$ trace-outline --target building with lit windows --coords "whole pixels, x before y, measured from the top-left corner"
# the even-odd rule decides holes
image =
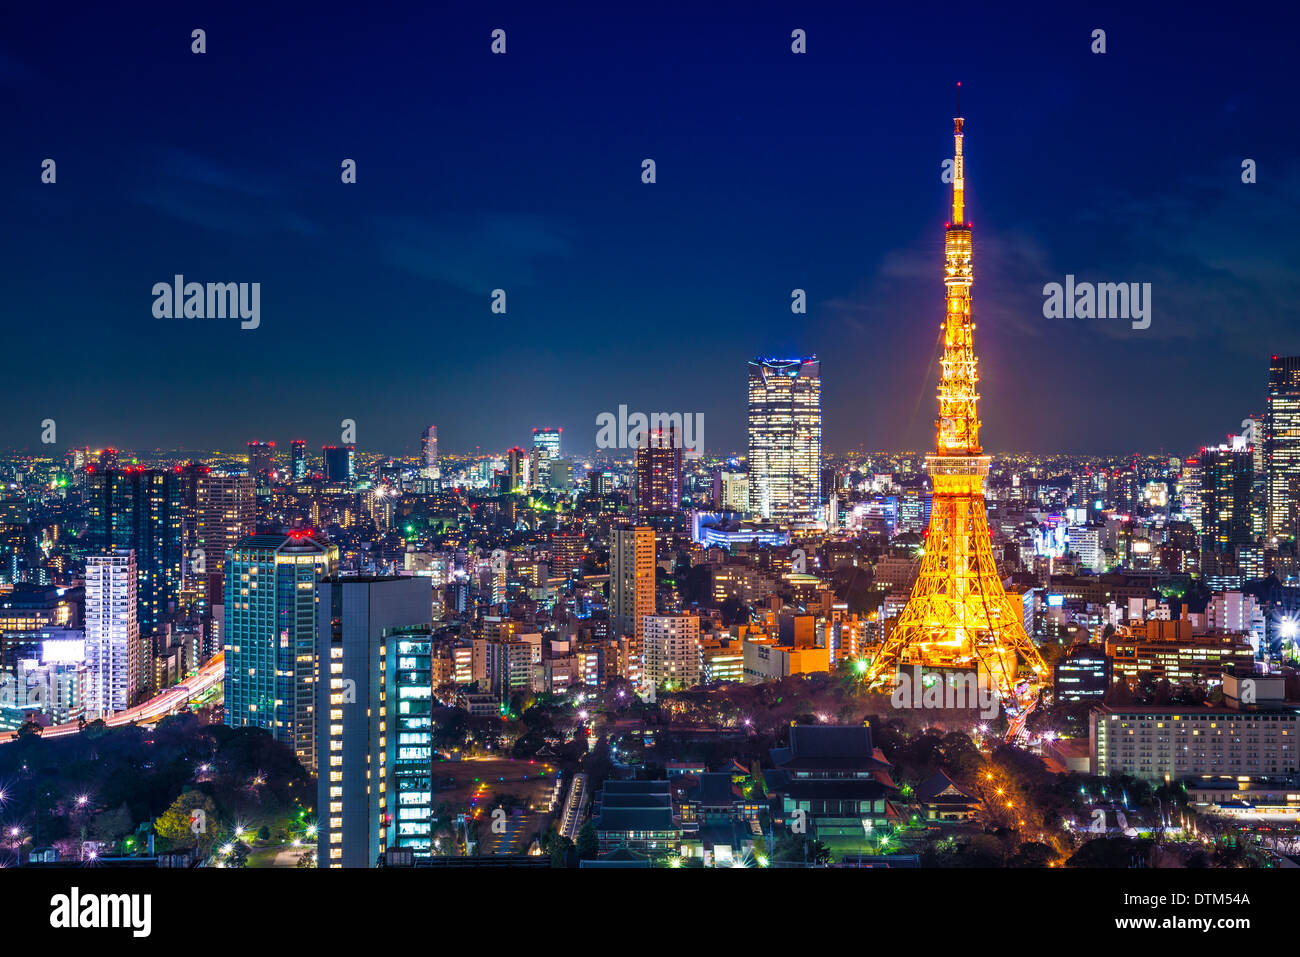
[[[718,475],[717,485],[716,506],[725,512],[744,513],[750,509],[749,493],[749,477],[747,473],[724,471]]]
[[[674,809],[669,781],[623,781],[607,778],[595,800],[592,821],[599,844],[599,853],[604,854],[621,849],[649,855],[665,855],[678,851],[682,838],[682,828]]]
[[[318,723],[318,865],[323,868],[374,867],[388,846],[417,846],[422,809],[402,817],[401,780],[417,795],[408,808],[424,808],[420,769],[423,760],[421,738],[406,738],[411,748],[399,763],[394,748],[401,739],[403,725],[409,734],[423,730],[409,721],[398,721],[402,700],[413,706],[422,699],[423,690],[411,690],[404,699],[397,679],[404,674],[409,688],[422,689],[424,654],[414,649],[423,643],[404,632],[430,626],[430,585],[427,579],[414,577],[334,576],[321,580],[317,624],[320,678],[317,703],[322,718]],[[406,718],[420,717],[408,709]]]
[[[85,652],[90,683],[85,712],[89,718],[106,717],[131,706],[144,681],[140,632],[137,616],[137,572],[134,554],[130,549],[119,549],[110,554],[88,556],[86,564]]]
[[[1102,649],[1083,643],[1076,643],[1056,662],[1054,687],[1056,699],[1063,702],[1101,701],[1110,687],[1110,660]]]
[[[1266,529],[1268,537],[1292,541],[1296,539],[1298,507],[1300,503],[1300,356],[1281,357],[1274,354],[1270,362],[1266,412],[1264,416],[1266,485]]]
[[[1200,456],[1201,484],[1202,534],[1208,548],[1220,553],[1233,552],[1237,546],[1246,545],[1254,541],[1251,510],[1253,497],[1253,449],[1241,444],[1235,447],[1225,445],[1203,449]]]
[[[673,514],[678,511],[681,503],[683,451],[678,433],[671,428],[666,432],[660,430],[644,433],[635,452],[636,502],[638,514],[644,516]]]
[[[422,462],[426,477],[435,478],[440,477],[437,425],[429,425],[421,435]]]
[[[317,587],[320,578],[335,571],[339,550],[299,530],[288,535],[260,535],[243,537],[229,553],[226,566],[223,635],[225,655],[225,723],[232,727],[258,727],[267,730],[277,740],[291,747],[303,767],[316,771]]]
[[[702,667],[702,655],[699,617],[694,615],[646,615],[643,622],[644,687],[652,693],[658,690],[680,690],[693,688],[701,683]]]
[[[1145,679],[1167,680],[1173,685],[1216,681],[1225,667],[1236,666],[1249,669],[1253,663],[1254,651],[1249,640],[1241,634],[1214,633],[1195,635],[1191,621],[1186,619],[1167,621],[1151,619],[1119,627],[1105,643],[1106,657],[1110,660],[1112,681],[1127,680],[1131,685]]]
[[[1095,775],[1130,774],[1156,783],[1189,779],[1236,779],[1293,777],[1300,768],[1296,750],[1300,731],[1300,704],[1285,701],[1282,676],[1223,674],[1224,705],[1215,707],[1155,706],[1099,706],[1090,713],[1090,744]]]
[[[256,511],[256,492],[254,479],[250,474],[213,472],[205,467],[195,467],[195,526],[194,545],[188,555],[190,573],[204,580],[207,606],[220,604],[224,595],[223,572],[226,553],[242,539],[255,531]]]
[[[387,846],[410,848],[416,858],[432,857],[433,799],[432,761],[433,757],[432,722],[434,684],[432,635],[425,629],[399,630],[389,633],[385,659],[385,694],[389,708],[391,729],[387,741],[388,792],[392,795],[394,819]]]
[[[258,482],[264,484],[269,481],[276,469],[276,461],[275,442],[264,442],[255,440],[248,443],[249,472]]]
[[[528,486],[528,474],[531,465],[529,455],[521,448],[516,446],[508,450],[506,456],[506,470],[502,479],[504,483],[503,492],[509,494],[525,490]]]
[[[530,454],[530,486],[536,488],[546,488],[551,486],[551,476],[552,462],[561,459],[561,445],[562,429],[550,427],[533,428],[533,444]]]
[[[308,468],[307,458],[306,441],[301,439],[291,441],[290,468],[290,476],[293,481],[301,481],[306,477]]]
[[[123,469],[96,469],[86,476],[87,547],[95,553],[106,554],[119,549],[129,549],[134,553],[138,578],[136,592],[138,624],[143,634],[153,634],[168,611],[178,600],[182,584],[185,529],[191,515],[188,505],[192,497],[188,489],[192,473],[181,470],[151,470],[129,466]]]
[[[865,850],[877,829],[891,821],[890,799],[897,794],[891,767],[881,750],[875,746],[868,726],[791,725],[788,746],[770,749],[773,769],[764,772],[766,790],[778,809],[774,816],[789,825],[800,824],[808,837],[847,851]]]
[[[743,681],[747,684],[765,683],[796,675],[828,672],[830,667],[829,649],[780,645],[771,640],[752,640],[746,639],[743,644]]]
[[[701,646],[701,683],[707,685],[722,682],[742,682],[744,675],[744,662],[743,645],[741,639],[703,639]]]
[[[654,529],[646,526],[612,528],[610,534],[610,595],[609,608],[611,637],[628,636],[635,640],[639,656],[642,645],[644,617],[655,613],[655,578],[656,556]]]
[[[815,356],[801,359],[756,358],[749,363],[748,388],[748,431],[749,511],[766,518],[813,518],[821,504],[821,453],[822,429],[820,362]]]

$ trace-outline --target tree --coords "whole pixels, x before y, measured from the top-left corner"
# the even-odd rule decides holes
[[[208,795],[200,791],[190,790],[179,795],[168,809],[156,819],[154,828],[157,835],[177,845],[185,845],[193,841],[205,850],[210,847],[215,837],[216,825],[216,805]]]
[[[134,821],[126,803],[124,802],[115,810],[101,812],[94,817],[90,829],[91,834],[96,840],[112,842],[117,842],[132,831],[134,826]]]
[[[1045,868],[1057,857],[1051,846],[1038,842],[1023,842],[1007,862],[1009,867],[1030,868]]]
[[[597,857],[599,850],[599,841],[593,823],[589,821],[583,824],[578,833],[575,848],[580,860],[587,860]]]
[[[1066,866],[1074,868],[1128,868],[1146,862],[1152,841],[1146,840],[1134,840],[1122,837],[1102,837],[1088,841],[1066,861]]]
[[[555,835],[549,843],[549,854],[552,868],[567,868],[577,861],[577,852],[575,843],[567,837]]]

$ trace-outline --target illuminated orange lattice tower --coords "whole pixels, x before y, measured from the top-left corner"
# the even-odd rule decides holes
[[[993,557],[983,489],[991,458],[982,453],[979,438],[977,359],[974,352],[971,308],[972,264],[971,225],[964,220],[963,118],[955,118],[952,207],[952,222],[946,225],[945,254],[946,317],[943,326],[943,351],[938,392],[937,448],[925,461],[934,485],[931,514],[919,573],[906,607],[866,673],[869,686],[879,689],[892,687],[900,668],[913,667],[977,670],[999,694],[1010,715],[1019,716],[1048,675],[1042,658],[1024,630],[1021,608],[1007,597]]]

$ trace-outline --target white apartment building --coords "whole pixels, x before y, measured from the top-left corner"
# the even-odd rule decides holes
[[[702,665],[699,618],[693,615],[647,615],[643,617],[644,643],[644,683],[647,691],[690,688],[701,684]]]
[[[111,554],[88,556],[86,566],[85,643],[87,667],[90,673],[90,687],[85,710],[88,718],[99,718],[127,709],[142,684],[142,669],[140,657],[140,637],[136,606],[137,574],[135,556],[132,550],[120,549]]]

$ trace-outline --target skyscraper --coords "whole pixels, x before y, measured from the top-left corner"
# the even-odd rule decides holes
[[[1006,595],[992,550],[983,489],[992,458],[983,454],[979,438],[977,361],[973,346],[971,291],[973,281],[971,228],[964,218],[963,118],[954,119],[955,149],[951,223],[946,224],[944,282],[946,289],[946,313],[939,384],[936,452],[925,459],[933,486],[931,513],[921,566],[908,602],[869,668],[865,678],[873,687],[892,687],[902,665],[978,672],[996,689],[1012,716],[1011,733],[1018,736],[1036,693],[1035,683],[1050,681],[1043,659],[1024,631],[1023,610]],[[1037,680],[1022,686],[1022,660],[1026,678]]]
[[[256,516],[255,484],[252,476],[244,473],[215,473],[205,467],[199,467],[194,470],[195,522],[194,545],[188,555],[191,572],[206,579],[209,606],[220,604],[224,593],[223,571],[226,554],[240,539],[254,533]]]
[[[323,446],[324,466],[324,473],[326,482],[344,484],[351,483],[354,477],[354,455],[355,447],[351,445],[344,446]]]
[[[646,516],[670,514],[678,511],[681,501],[683,451],[680,444],[680,438],[671,427],[667,433],[661,430],[643,433],[640,444],[635,453],[636,499],[638,514]]]
[[[654,530],[647,526],[612,528],[610,534],[610,598],[609,607],[611,638],[626,636],[631,639],[627,678],[635,685],[639,684],[644,643],[644,616],[655,613],[656,555]]]
[[[748,451],[750,511],[767,518],[789,519],[812,518],[820,505],[820,480],[822,432],[820,362],[815,356],[801,359],[779,359],[757,358],[749,363],[748,390],[748,414],[749,428]]]
[[[276,469],[275,454],[275,443],[254,440],[248,443],[249,473],[260,483],[267,483]]]
[[[129,549],[118,549],[109,554],[88,556],[86,567],[85,648],[90,681],[86,712],[92,718],[104,717],[129,708],[143,682],[140,633],[137,616],[137,571],[134,553]]]
[[[1267,509],[1266,532],[1268,537],[1292,542],[1296,539],[1298,510],[1300,503],[1300,356],[1281,357],[1273,355],[1270,364],[1265,425],[1265,458],[1267,474]]]
[[[535,448],[544,450],[548,453],[548,457],[554,459],[561,457],[562,428],[552,427],[533,428],[533,444]]]
[[[440,477],[439,468],[437,425],[429,425],[421,436],[421,451],[423,463],[423,467],[426,471],[426,477],[433,478]]]
[[[507,466],[505,476],[505,486],[504,490],[507,494],[523,490],[528,485],[527,476],[529,461],[527,453],[520,447],[513,447],[507,451]]]
[[[551,427],[533,428],[533,447],[530,454],[530,487],[545,488],[550,486],[551,462],[560,459],[562,429]]]
[[[401,641],[418,641],[399,632],[431,625],[431,585],[426,577],[330,577],[321,582],[317,621],[320,660],[318,748],[321,758],[318,776],[319,860],[320,867],[373,867],[387,847],[396,845],[403,829],[409,837],[418,837],[408,825],[428,821],[430,796],[417,786],[409,817],[401,810],[407,806],[397,783],[397,773],[418,784],[428,742],[421,726],[411,754],[404,754],[398,719],[402,700],[415,704],[422,694],[403,699],[397,686],[399,671],[416,680],[423,652],[401,648]]]
[[[385,698],[389,711],[385,766],[389,776],[385,784],[395,806],[392,812],[393,822],[387,836],[388,847],[409,847],[417,858],[432,856],[434,793],[432,774],[434,682],[431,634],[425,629],[399,629],[388,633],[384,665]]]
[[[1240,441],[1235,447],[1226,445],[1203,449],[1200,457],[1201,475],[1202,534],[1207,548],[1222,553],[1234,550],[1236,546],[1249,544],[1254,541],[1251,517],[1251,506],[1253,483],[1253,450]]]
[[[292,480],[300,481],[306,477],[307,471],[307,457],[306,440],[297,439],[291,441],[291,456],[290,475]]]
[[[182,583],[182,561],[186,524],[189,517],[187,484],[192,474],[182,470],[151,470],[129,466],[124,469],[97,469],[86,475],[87,543],[90,551],[103,555],[122,548],[132,550],[138,578],[136,591],[138,623],[144,634],[153,634],[171,605],[177,601]]]
[[[229,553],[225,586],[223,639],[225,648],[225,724],[234,727],[261,727],[292,748],[303,767],[316,771],[316,598],[319,578],[331,574],[337,565],[338,549],[297,530],[289,535],[248,536],[240,540]]]

